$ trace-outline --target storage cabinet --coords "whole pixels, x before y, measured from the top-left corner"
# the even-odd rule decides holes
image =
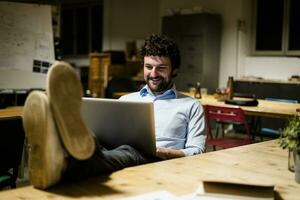
[[[275,98],[291,100],[298,100],[300,103],[300,82],[290,82],[286,81],[278,82],[274,81],[254,80],[253,81],[249,80],[234,80],[234,92],[237,93],[251,94],[255,94],[257,98],[261,99],[270,98]],[[264,128],[269,128],[277,130],[284,128],[286,126],[287,120],[285,119],[279,118],[259,117],[259,122],[260,126]]]
[[[257,98],[261,99],[270,98],[276,98],[292,100],[298,100],[300,103],[300,82],[277,82],[251,81],[239,80],[235,80],[234,83],[234,92],[236,93],[240,93],[255,94]]]
[[[200,82],[202,87],[208,88],[208,92],[214,92],[218,86],[219,72],[220,42],[221,40],[221,15],[201,13],[202,14],[176,15],[163,17],[162,22],[162,33],[174,39],[180,48],[181,56],[181,64],[179,72],[179,76],[175,78],[175,83],[178,90],[183,91],[188,91],[188,87],[195,86],[196,82]]]
[[[300,101],[300,83],[296,84],[279,84],[279,89],[280,93],[279,94],[279,98],[286,99],[298,100],[299,103]]]

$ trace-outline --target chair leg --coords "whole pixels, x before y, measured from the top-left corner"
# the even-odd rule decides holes
[[[263,141],[263,137],[260,133],[261,127],[262,126],[261,123],[261,118],[260,117],[256,117],[255,120],[255,129],[256,133],[260,134],[260,141],[261,143]]]
[[[225,136],[225,125],[223,124],[221,124],[221,128],[222,138],[226,137]]]
[[[11,188],[16,188],[16,183],[14,182],[12,183],[11,184]]]
[[[216,125],[215,134],[215,138],[218,138],[219,128],[220,124],[217,123]]]

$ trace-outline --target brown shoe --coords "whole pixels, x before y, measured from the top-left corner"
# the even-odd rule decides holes
[[[67,155],[64,149],[57,133],[55,124],[53,119],[48,100],[47,96],[43,93],[39,91],[33,91],[27,98],[24,107],[23,120],[23,124],[27,140],[28,145],[29,161],[29,174],[30,180],[34,187],[42,189],[45,189],[53,185],[59,181],[61,177],[62,172],[66,166],[66,161],[65,159]]]
[[[49,96],[49,100],[56,124],[63,143],[68,153],[72,155],[75,159],[82,160],[87,159],[93,155],[95,148],[95,142],[89,130],[85,124],[81,116],[81,110],[82,88],[80,81],[72,67],[68,64],[64,62],[55,62],[51,67],[47,75],[47,92]]]

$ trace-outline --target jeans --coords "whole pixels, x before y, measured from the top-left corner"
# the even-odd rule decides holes
[[[85,178],[93,175],[97,175],[103,173],[107,173],[119,170],[128,167],[148,163],[161,160],[159,158],[151,156],[144,155],[137,150],[131,146],[127,145],[123,145],[116,148],[112,150],[108,150],[103,147],[96,142],[96,149],[92,157],[87,160],[79,161],[69,155],[67,167],[62,179],[67,180],[75,180]]]

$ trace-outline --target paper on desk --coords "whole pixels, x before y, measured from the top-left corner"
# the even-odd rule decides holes
[[[120,199],[121,200],[178,200],[178,198],[169,192],[165,191],[156,191],[154,192],[146,193],[144,194]]]

